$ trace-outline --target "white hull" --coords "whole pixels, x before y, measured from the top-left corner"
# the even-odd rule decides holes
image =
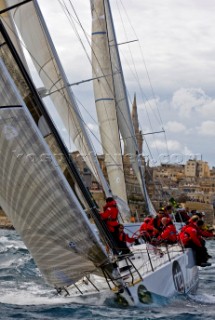
[[[157,249],[149,245],[143,244],[131,247],[134,256],[119,261],[119,268],[121,275],[121,279],[126,286],[123,292],[119,293],[117,288],[111,280],[108,285],[104,278],[91,275],[88,282],[85,278],[79,282],[76,287],[72,286],[68,288],[69,296],[82,297],[82,303],[88,297],[95,297],[96,301],[99,299],[111,298],[120,304],[135,306],[140,305],[144,306],[156,302],[157,297],[170,298],[178,294],[184,294],[195,291],[198,285],[198,269],[194,262],[193,254],[191,250],[187,248],[183,253],[180,246],[176,245],[172,245],[167,247],[160,247]],[[119,278],[115,283],[120,282]]]

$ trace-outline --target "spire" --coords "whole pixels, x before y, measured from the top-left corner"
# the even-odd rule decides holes
[[[135,132],[135,136],[139,131],[139,126],[138,115],[137,111],[136,96],[136,92],[134,95],[134,98],[132,106],[132,120]]]
[[[136,96],[136,92],[134,95],[134,98],[132,106],[132,120],[134,128],[136,138],[138,146],[139,153],[142,154],[142,150],[143,140],[142,132],[143,131],[139,130],[139,126],[138,115],[137,109]]]

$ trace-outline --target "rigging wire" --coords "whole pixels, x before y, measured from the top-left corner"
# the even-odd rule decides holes
[[[91,50],[95,56],[96,60],[97,58],[95,54],[95,51],[94,53],[92,47],[88,38],[89,36],[88,37],[87,33],[83,27],[82,23],[80,21],[76,12],[75,11],[76,18],[79,22],[79,24],[84,34],[84,36],[85,36],[89,46],[90,46]],[[120,112],[122,117],[123,117],[128,128],[129,128],[129,125],[127,123],[121,110],[119,109]],[[106,80],[108,86],[109,86],[109,90],[112,91],[113,96],[114,96],[114,92],[112,88],[110,87],[108,81]],[[88,57],[88,60],[90,61],[91,67],[92,65],[91,60],[88,55],[86,49],[85,51]],[[72,10],[75,10],[74,6],[72,5],[71,0],[69,1],[72,7]],[[67,5],[65,4],[64,0],[57,0],[60,1],[58,2],[63,1],[65,6]],[[103,74],[104,78],[108,75]],[[81,40],[81,42],[83,45],[84,46],[83,42]],[[68,7],[67,9],[68,13],[69,13]],[[97,61],[100,66],[98,59]],[[133,137],[134,139],[136,138],[134,137]],[[80,38],[79,35],[78,37]],[[131,136],[132,138],[132,133]],[[85,47],[84,48],[85,50]],[[111,144],[111,141],[110,142]]]
[[[143,51],[140,42],[138,42],[139,47],[143,63],[144,67],[145,67],[146,73],[150,86],[152,94],[152,96],[155,102],[156,102],[156,98],[154,90],[152,84],[151,80],[146,63],[145,61]],[[163,130],[166,143],[167,152],[169,155],[167,140],[165,131],[163,128],[163,124],[159,109],[157,103],[156,104],[157,114],[155,114],[154,114],[156,119],[157,117],[157,115],[161,124]],[[146,101],[152,109],[152,107],[145,94],[143,93],[142,88],[140,84],[140,80],[139,80],[137,72],[135,68],[135,73],[137,77],[137,81],[138,83],[143,96],[145,97]],[[125,13],[131,27],[136,37],[137,37],[137,35],[132,25],[126,10],[121,0],[120,1]],[[130,47],[129,45],[130,56],[131,54],[133,64],[134,66],[135,67],[135,65],[132,53],[131,52]],[[126,33],[126,29],[122,19],[121,15],[120,15],[125,34]],[[117,2],[117,5],[119,13],[120,13],[119,7]],[[151,122],[149,118],[148,112],[147,112],[148,120]],[[145,110],[147,111],[147,109]]]
[[[140,81],[136,68],[132,52],[131,51],[130,46],[128,46],[134,70],[130,67],[130,69],[137,81],[143,99],[143,96],[150,107],[152,110],[152,107],[146,96],[143,91],[141,86]],[[146,73],[150,86],[152,93],[153,98],[156,103],[156,98],[148,70],[144,57],[141,45],[138,40],[138,43],[143,63],[144,67],[145,67]],[[168,147],[167,139],[162,120],[157,103],[156,105],[157,112],[158,114],[158,118],[162,126],[162,128],[164,135],[165,142],[167,150],[167,154],[169,154]],[[126,10],[122,2],[123,1],[120,1],[121,5],[123,8],[130,25],[136,37],[137,38],[138,38],[136,33],[132,25]],[[122,18],[121,11],[120,11],[118,2],[116,2],[121,21],[121,23],[123,27],[125,35],[126,35],[127,35],[125,25]],[[144,136],[144,140],[152,160],[153,156],[149,147],[149,143],[148,145],[147,140]],[[152,131],[153,131],[152,126],[151,120],[150,120],[148,111],[145,105],[145,108],[149,123]],[[159,154],[156,141],[155,142],[156,147],[157,151],[158,156]],[[126,58],[124,54],[124,59],[126,60],[128,65],[129,65],[127,58]],[[155,118],[157,118],[157,114],[155,114]],[[128,37],[126,36],[127,38],[127,43],[128,41]],[[146,169],[149,171],[147,167]],[[160,178],[159,176],[159,180],[161,180]],[[153,138],[154,140],[154,135]],[[162,182],[161,185],[162,187]]]
[[[78,33],[77,28],[76,30],[74,23],[71,18],[71,14],[64,0],[61,1],[59,0],[59,2],[64,10],[65,13],[71,24],[73,25],[73,29],[75,28],[75,33],[83,47],[88,59],[90,62],[91,65],[91,60],[88,55],[83,42],[81,39],[81,38]],[[70,4],[74,13],[76,18],[76,23],[77,21],[83,31],[84,34],[90,47],[91,47],[90,43],[88,39],[87,34],[83,27],[72,3],[69,1]],[[90,131],[92,135],[92,131],[90,129]],[[104,146],[102,146],[103,148],[104,151]],[[93,136],[95,137],[94,133]],[[108,82],[107,83],[109,86]],[[91,49],[92,51],[92,48]]]
[[[80,37],[76,28],[71,18],[71,15],[69,10],[64,0],[58,0],[64,10],[65,13],[70,23],[75,31],[76,35],[78,38],[84,49],[85,54],[86,54],[92,68],[92,64],[91,59],[88,54],[83,42]],[[122,167],[123,163],[122,157],[121,159],[121,163],[118,163],[116,158],[114,158],[112,154],[110,154],[109,150],[107,150],[105,146],[96,137],[94,133],[90,130],[89,126],[87,126],[89,131],[93,137],[97,140],[102,147],[104,153],[108,154],[109,158],[111,159],[112,163],[114,163],[124,176],[124,171]],[[88,37],[86,32],[84,28],[71,1],[69,1],[69,2],[74,13],[76,18],[76,20],[81,28],[87,41],[87,42],[91,49],[91,51],[93,51]],[[100,126],[100,130],[103,135],[105,135],[106,139],[108,139],[109,143],[109,144],[114,146],[114,139],[108,135],[102,129]],[[107,75],[102,74],[104,78],[107,82],[106,77]],[[88,112],[84,107],[85,112],[86,110],[88,115],[89,114],[89,110]],[[98,59],[97,58],[94,52],[94,54],[95,58]],[[98,64],[100,63],[97,59]],[[90,114],[91,118],[93,117]]]
[[[124,120],[126,120],[124,124],[126,124],[128,128],[128,129],[130,132],[131,138],[132,136],[135,142],[136,147],[137,149],[137,144],[135,135],[133,131],[133,129],[131,133],[130,124],[129,126],[126,119]],[[147,195],[147,198],[145,194],[146,200],[147,204],[149,200],[148,197]],[[114,45],[118,45],[115,43],[116,39],[115,41],[115,35],[114,37]],[[122,77],[122,84],[124,87],[123,83],[124,85],[124,80]],[[122,112],[118,107],[118,109],[121,113],[123,116],[124,118],[124,114],[122,114]],[[138,163],[137,162],[138,167],[140,165],[138,164],[140,160],[136,159]],[[72,5],[72,7],[74,11],[74,7]],[[85,30],[84,32],[85,36],[86,36]],[[121,168],[119,169],[125,171]],[[127,100],[127,97],[124,98]],[[137,153],[134,150],[135,154]],[[120,71],[121,73],[121,69],[120,67]],[[145,191],[144,187],[143,185],[143,188]],[[64,0],[63,3],[65,4]],[[71,0],[70,3],[71,5]],[[108,32],[108,27],[107,30]],[[123,173],[124,176],[124,171]],[[118,55],[118,52],[117,53]],[[99,63],[98,64],[99,66]],[[109,87],[109,84],[108,85]],[[127,109],[127,106],[126,107]]]
[[[78,21],[81,28],[91,49],[96,59],[97,59],[97,58],[94,52],[93,51],[92,47],[89,40],[86,32],[82,24],[79,19],[74,7],[71,2],[72,1],[69,1],[70,5],[71,5],[72,9],[75,13],[77,21]],[[105,78],[110,91],[111,91],[113,95],[114,97],[114,93],[113,90],[110,86],[106,78],[106,76],[107,75],[103,74],[104,78]],[[69,18],[70,23],[71,21],[70,16],[71,18],[71,16],[68,8],[66,8],[67,14],[67,18]],[[108,140],[110,144],[114,144],[113,143],[112,139],[103,132]],[[86,49],[85,52],[87,55],[91,65],[92,66],[91,60],[88,55]],[[107,152],[107,151],[102,143],[101,143],[103,150]],[[65,1],[63,0],[57,0],[60,2],[62,1],[66,7]],[[112,159],[112,161],[116,164],[117,164],[112,156],[110,155]],[[83,42],[81,40],[82,46],[84,46]],[[123,172],[124,172],[122,168],[119,169]],[[100,65],[99,61],[97,60],[98,64]],[[102,131],[102,128],[99,129]],[[78,38],[80,38],[79,36],[78,34]],[[69,13],[69,17],[68,15]],[[77,33],[77,30],[76,31]],[[123,114],[122,115],[123,117]]]

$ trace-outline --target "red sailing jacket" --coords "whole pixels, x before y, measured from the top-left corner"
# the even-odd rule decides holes
[[[214,236],[213,232],[199,228],[200,230],[200,232],[201,236],[207,238],[214,237]]]
[[[193,225],[190,225],[183,227],[180,233],[179,234],[179,238],[184,245],[185,246],[189,245],[189,242],[192,241],[196,246],[201,247],[203,247],[202,246],[198,232],[195,227],[191,226]]]
[[[109,231],[112,232],[114,232],[114,228],[119,224],[117,220],[118,216],[118,210],[117,205],[115,200],[112,201],[107,203],[104,207],[104,212],[100,213],[102,220],[105,220],[106,223]]]
[[[164,228],[162,232],[158,238],[158,240],[167,240],[169,242],[175,243],[177,240],[177,233],[175,225],[171,223],[171,224],[168,225],[164,227]]]
[[[152,226],[151,221],[147,222],[143,222],[143,224],[141,225],[139,230],[140,234],[145,233],[148,237],[152,237],[151,238],[156,236],[158,233],[157,229],[155,229],[153,225]]]
[[[133,238],[129,237],[126,233],[122,232],[120,232],[119,235],[119,240],[123,242],[133,243],[135,240],[135,238]]]

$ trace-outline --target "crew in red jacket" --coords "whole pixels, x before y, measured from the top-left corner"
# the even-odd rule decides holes
[[[180,233],[179,234],[179,238],[181,242],[186,248],[188,247],[192,248],[195,254],[196,261],[196,265],[203,266],[211,265],[207,263],[207,261],[209,256],[205,247],[204,242],[201,236],[198,226],[197,227],[198,216],[192,216],[187,225],[183,227]]]
[[[119,213],[116,202],[112,197],[108,197],[106,200],[106,204],[103,208],[104,211],[100,213],[100,216],[102,220],[106,223],[107,228],[111,235],[115,245],[117,244],[118,238],[118,232],[117,228],[119,224],[118,221],[118,213]]]
[[[202,237],[207,238],[214,238],[215,235],[214,235],[213,231],[207,230],[207,229],[204,225],[204,221],[202,220],[198,220],[197,223],[197,225],[199,228],[200,233]]]
[[[129,248],[126,243],[134,243],[136,239],[134,238],[129,237],[124,231],[124,226],[121,224],[120,224],[115,228],[119,231],[118,232],[117,249],[123,253],[124,254],[132,253],[131,252]]]
[[[118,213],[119,213],[116,202],[112,197],[110,197],[106,199],[106,204],[103,208],[104,212],[102,212],[100,213],[101,219],[105,221],[107,225],[108,230],[112,233],[116,230],[115,229],[118,225]]]
[[[163,226],[161,222],[161,220],[165,215],[164,216],[164,211],[161,209],[160,209],[155,217],[153,218],[152,219],[150,223],[157,231],[156,236],[157,236],[162,232]]]
[[[161,220],[163,226],[163,230],[160,235],[159,235],[157,239],[161,241],[163,241],[168,244],[173,244],[177,242],[177,233],[175,225],[172,222],[170,218],[164,217]]]
[[[146,217],[144,220],[144,221],[140,227],[139,232],[139,233],[145,241],[149,242],[153,239],[152,238],[157,236],[158,232],[158,231],[152,224],[152,218],[150,217]]]

